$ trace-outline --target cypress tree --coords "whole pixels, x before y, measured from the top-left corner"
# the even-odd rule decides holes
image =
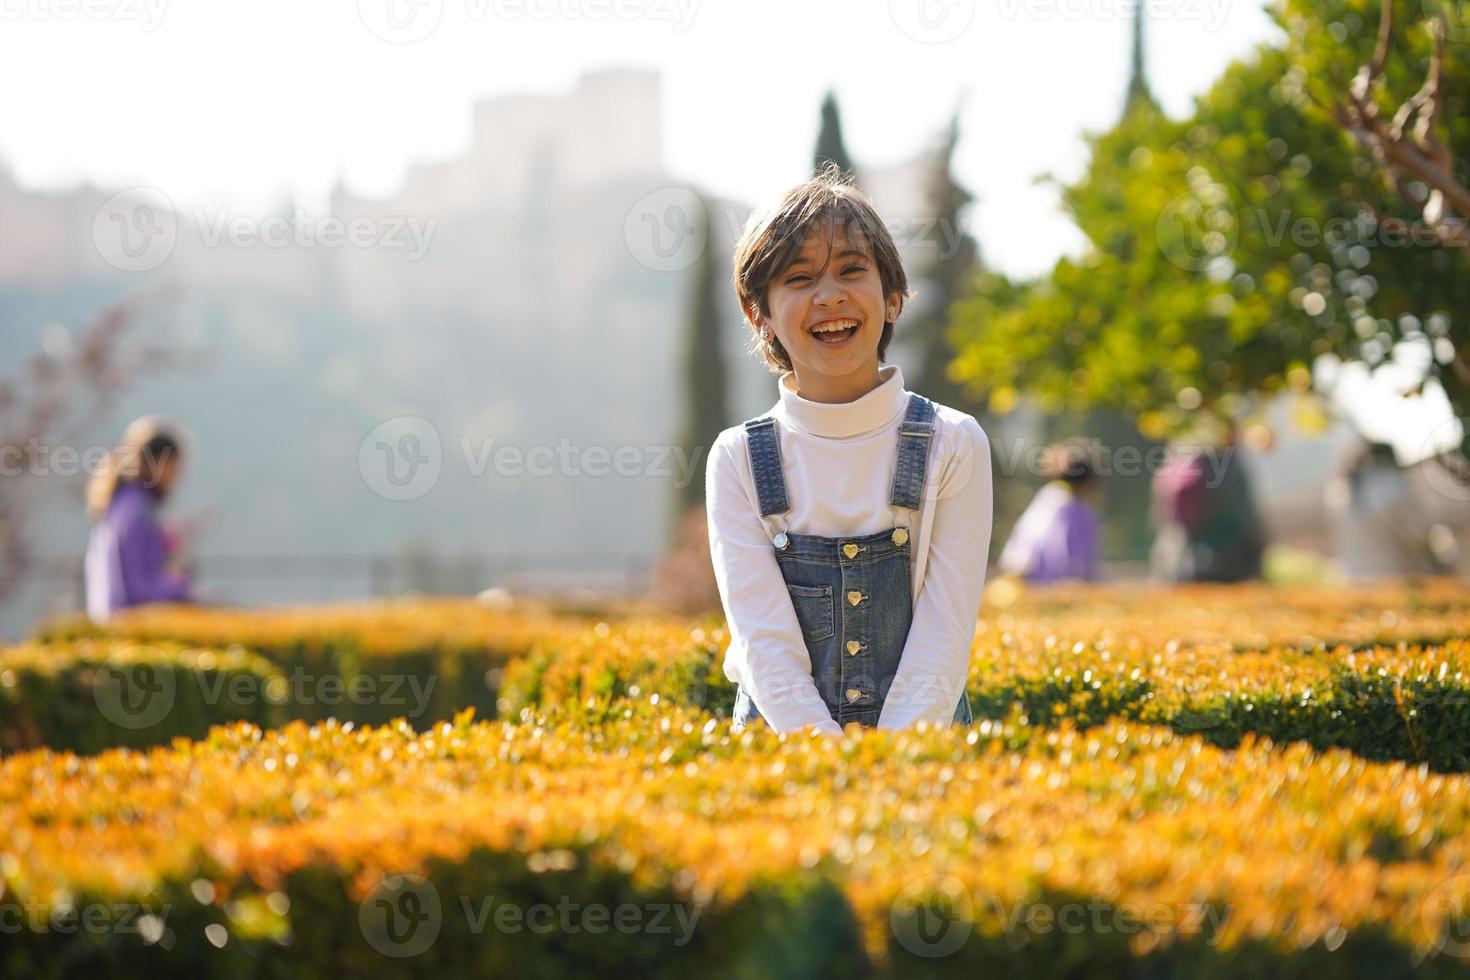
[[[702,505],[704,498],[703,464],[716,435],[728,426],[727,369],[720,336],[722,287],[721,262],[716,256],[710,221],[706,218],[696,233],[704,236],[704,246],[691,272],[686,312],[683,363],[685,404],[684,423],[680,443],[688,454],[687,458],[701,463],[687,486],[677,488],[677,517],[693,506]]]
[[[1145,70],[1145,43],[1144,39],[1145,7],[1141,2],[1136,7],[1132,24],[1132,43],[1130,79],[1124,102],[1124,117],[1139,103],[1146,103],[1157,110],[1158,107],[1148,83]]]
[[[952,303],[968,292],[980,265],[979,246],[962,225],[962,212],[974,199],[972,194],[956,182],[951,165],[959,137],[958,106],[926,170],[924,181],[925,221],[933,221],[928,241],[914,242],[918,308],[905,330],[913,339],[919,360],[915,389],[931,398],[973,414],[976,408],[962,386],[948,379],[946,368],[955,355],[947,336]]]
[[[829,162],[834,163],[846,174],[855,175],[855,169],[844,144],[840,116],[834,93],[829,89],[822,102],[820,124],[814,156],[813,175],[820,173]]]

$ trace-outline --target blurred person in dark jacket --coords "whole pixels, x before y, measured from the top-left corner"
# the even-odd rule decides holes
[[[1150,558],[1153,575],[1171,582],[1237,582],[1261,577],[1266,537],[1247,471],[1241,458],[1237,427],[1227,422],[1222,440],[1213,440],[1201,435],[1172,444],[1168,460],[1153,478],[1153,517],[1157,533]]]

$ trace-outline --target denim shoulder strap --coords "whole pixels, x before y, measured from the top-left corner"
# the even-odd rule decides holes
[[[770,415],[744,422],[747,438],[747,448],[761,516],[766,517],[787,512],[790,508],[785,481],[782,472],[778,437],[775,418]]]
[[[905,417],[900,426],[898,454],[889,503],[896,508],[917,511],[922,501],[928,453],[935,429],[935,407],[930,400],[911,391]]]

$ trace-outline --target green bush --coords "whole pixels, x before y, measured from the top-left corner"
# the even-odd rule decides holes
[[[285,680],[266,659],[242,650],[215,651],[174,644],[147,644],[86,640],[49,646],[31,645],[0,650],[0,750],[8,752],[39,747],[89,753],[112,747],[144,747],[169,743],[175,737],[201,738],[212,725],[243,720],[267,727],[287,721]]]

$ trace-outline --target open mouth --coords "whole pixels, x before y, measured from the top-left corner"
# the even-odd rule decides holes
[[[859,326],[859,321],[852,318],[824,321],[811,329],[812,335],[818,342],[828,346],[839,346],[851,339],[857,331]]]

